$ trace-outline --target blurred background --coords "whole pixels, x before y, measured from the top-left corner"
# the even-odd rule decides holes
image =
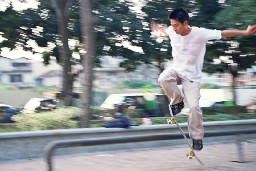
[[[169,39],[152,37],[150,27],[150,21],[155,21],[161,24],[170,25],[168,15],[173,9],[181,7],[187,10],[190,16],[189,25],[214,29],[246,29],[248,25],[256,24],[256,0],[246,0],[240,1],[230,0],[140,0],[135,2],[131,0],[96,0],[92,1],[64,0],[0,0],[0,122],[16,122],[16,126],[4,126],[1,132],[23,130],[30,130],[31,122],[24,126],[24,118],[28,121],[35,112],[38,117],[49,116],[54,120],[65,113],[62,109],[67,109],[65,121],[55,127],[38,127],[32,129],[49,129],[98,126],[110,120],[123,116],[133,118],[133,123],[139,125],[143,117],[158,118],[152,120],[152,124],[165,123],[168,116],[167,104],[171,101],[163,93],[157,82],[158,76],[167,66],[172,64],[171,48]],[[223,120],[256,118],[256,46],[256,35],[246,37],[240,37],[223,39],[219,41],[209,41],[204,63],[200,104],[205,114],[205,121],[219,119]],[[188,114],[185,108],[183,115]],[[185,122],[185,118],[180,119]]]

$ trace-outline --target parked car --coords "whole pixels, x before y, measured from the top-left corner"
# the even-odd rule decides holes
[[[135,109],[143,109],[145,114],[146,113],[151,117],[160,117],[165,116],[169,114],[169,107],[168,109],[169,100],[167,96],[162,94],[154,93],[132,93],[130,94],[112,94],[107,97],[107,98],[100,107],[103,109],[119,109],[119,112],[126,108]]]
[[[12,117],[17,114],[17,112],[15,108],[9,105],[4,104],[0,104],[0,122],[6,123],[10,123],[13,122]]]
[[[57,108],[57,101],[55,99],[45,98],[31,98],[25,105],[23,111],[22,109],[21,113],[34,113],[42,111],[49,111]]]

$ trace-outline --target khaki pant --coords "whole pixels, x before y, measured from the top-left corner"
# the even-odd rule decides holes
[[[170,69],[167,69],[162,72],[159,77],[158,81],[160,85],[165,92],[171,99],[171,103],[172,105],[181,102],[182,98],[180,90],[177,85],[182,85],[182,89],[184,96],[187,101],[187,104],[190,110],[189,112],[188,119],[188,128],[189,134],[192,139],[202,139],[204,135],[203,121],[203,117],[202,112],[199,106],[199,101],[201,96],[200,93],[200,83],[198,82],[194,82],[185,77],[178,73],[174,70]]]

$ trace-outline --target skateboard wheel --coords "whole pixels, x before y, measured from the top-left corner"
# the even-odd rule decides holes
[[[167,118],[167,122],[170,126],[171,125],[173,124],[172,120],[168,119]]]
[[[190,161],[193,157],[189,155],[188,158]]]

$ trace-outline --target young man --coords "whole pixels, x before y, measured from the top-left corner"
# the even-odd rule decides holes
[[[177,85],[183,85],[182,91],[187,101],[190,112],[188,118],[188,130],[193,142],[193,149],[200,150],[204,147],[202,141],[204,135],[203,120],[202,112],[199,106],[201,73],[202,71],[204,57],[206,49],[206,44],[208,40],[219,39],[223,37],[231,37],[243,35],[253,35],[256,31],[256,25],[248,26],[247,30],[213,30],[188,26],[189,17],[188,13],[182,8],[177,9],[173,10],[169,16],[171,26],[160,26],[154,22],[151,22],[151,28],[152,32],[156,31],[160,32],[165,36],[169,36],[171,41],[173,61],[172,68],[168,68],[161,73],[158,80],[160,85],[165,92],[172,100],[170,105],[174,115],[180,113],[184,106],[183,98]]]

